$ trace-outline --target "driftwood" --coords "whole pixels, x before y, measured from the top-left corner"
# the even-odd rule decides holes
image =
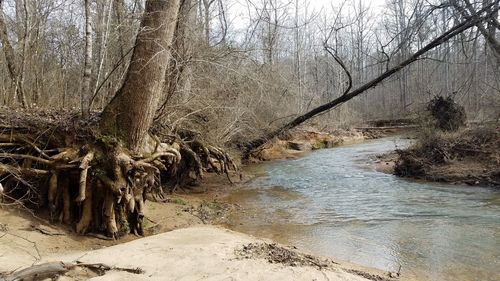
[[[66,264],[62,262],[51,262],[38,265],[35,265],[31,267],[6,275],[3,277],[0,276],[0,281],[34,281],[47,279],[51,279],[65,274],[71,269],[71,265]]]
[[[139,268],[126,268],[111,266],[100,263],[83,263],[79,262],[73,263],[65,263],[61,261],[57,262],[51,262],[33,266],[11,273],[0,275],[0,281],[35,281],[49,279],[54,279],[67,273],[71,270],[77,267],[82,267],[87,268],[95,272],[100,276],[105,275],[106,272],[111,270],[122,271],[135,274],[141,274],[145,272]]]

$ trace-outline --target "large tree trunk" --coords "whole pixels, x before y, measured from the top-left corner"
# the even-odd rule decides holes
[[[194,21],[192,5],[192,0],[181,0],[177,24],[175,29],[173,42],[171,48],[171,57],[168,68],[166,70],[169,79],[165,82],[163,91],[164,95],[161,105],[156,112],[155,121],[159,121],[163,118],[168,115],[167,105],[172,102],[172,99],[177,95],[181,95],[180,99],[184,100],[190,91],[191,85],[191,68],[189,60],[192,55],[192,53],[189,41],[190,37],[190,31],[188,28]]]
[[[147,0],[145,11],[126,78],[123,85],[113,99],[105,108],[102,114],[100,126],[102,133],[113,136],[124,142],[125,146],[135,152],[139,152],[147,139],[147,133],[152,123],[161,96],[164,79],[170,56],[169,46],[171,45],[179,11],[179,0],[160,1],[156,0]]]

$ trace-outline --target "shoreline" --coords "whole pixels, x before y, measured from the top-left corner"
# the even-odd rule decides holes
[[[160,203],[148,201],[146,205],[146,216],[145,237],[139,237],[129,234],[117,241],[105,240],[103,236],[78,236],[71,228],[58,224],[51,224],[46,220],[33,217],[25,210],[0,206],[0,273],[10,272],[51,260],[58,257],[62,258],[76,253],[87,256],[96,252],[106,252],[106,249],[122,248],[131,243],[135,246],[139,243],[157,239],[162,239],[170,233],[175,233],[179,231],[193,235],[200,231],[200,228],[210,228],[209,233],[223,231],[237,240],[243,236],[245,241],[251,240],[251,243],[266,243],[275,246],[275,242],[263,238],[259,238],[231,230],[224,224],[230,212],[238,212],[238,204],[229,204],[223,199],[233,192],[258,176],[245,172],[240,183],[232,185],[223,177],[210,174],[202,184],[189,192],[170,195],[167,203]],[[336,266],[334,271],[342,271],[336,280],[393,280],[398,274],[354,264],[330,258]],[[287,273],[283,277],[299,280],[296,274],[296,266],[282,265]],[[320,259],[325,258],[305,253],[307,249],[298,250],[292,246],[278,246],[303,255]],[[265,269],[273,264],[264,260],[264,265],[261,257],[252,257],[252,259]],[[195,260],[198,253],[194,252],[185,256]],[[324,269],[320,268],[318,272],[325,276]],[[160,259],[168,258],[168,254],[164,254]],[[136,258],[138,265],[143,258]],[[235,258],[226,256],[223,260]],[[353,143],[346,141],[341,144]]]
[[[268,240],[253,237],[217,226],[192,226],[96,250],[80,252],[76,251],[59,255],[50,255],[40,260],[37,264],[44,264],[48,262],[62,262],[66,264],[73,264],[104,265],[110,268],[103,273],[95,272],[76,267],[65,274],[60,280],[86,280],[94,278],[98,280],[162,280],[166,278],[174,280],[221,280],[225,279],[254,280],[332,280],[359,281],[374,280],[385,281],[398,280],[395,273],[386,273],[375,269],[371,269],[334,260],[326,257],[314,256],[291,247],[280,245]]]
[[[193,208],[195,204],[200,203],[200,199],[189,196],[179,196],[183,203],[162,203],[176,212],[183,211],[182,218],[163,226],[154,233],[149,232],[145,237],[136,237],[130,234],[117,241],[112,241],[86,236],[79,236],[68,229],[43,223],[32,218],[23,210],[10,210],[0,209],[0,265],[0,280],[2,280],[1,273],[7,273],[49,262],[75,263],[76,261],[93,264],[104,264],[112,267],[133,268],[140,268],[145,271],[145,276],[112,270],[101,277],[87,271],[73,272],[59,280],[79,280],[90,278],[98,280],[162,280],[163,276],[200,280],[215,278],[243,277],[237,279],[248,280],[278,279],[301,280],[314,276],[319,280],[341,280],[354,281],[377,280],[387,281],[398,280],[398,274],[354,264],[331,257],[325,257],[308,253],[306,249],[298,249],[293,246],[281,245],[269,239],[261,238],[232,230],[220,224],[205,223],[197,216],[184,210]],[[278,252],[268,256],[258,252],[245,253],[242,258],[237,252],[251,245],[276,248]],[[168,261],[173,262],[178,259],[184,265],[182,270],[172,264],[160,261]],[[148,202],[150,206],[148,210],[158,210],[160,203],[152,204]],[[208,268],[218,268],[215,271]],[[149,221],[155,221],[149,217]]]

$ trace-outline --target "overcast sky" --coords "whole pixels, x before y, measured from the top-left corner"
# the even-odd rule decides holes
[[[344,12],[350,6],[361,1],[365,7],[369,8],[370,14],[375,15],[379,12],[387,0],[299,0],[299,5],[307,2],[307,11],[310,16],[313,12],[317,15],[320,12],[324,12],[328,13],[334,7],[339,8],[343,3],[344,7]],[[231,24],[236,29],[248,27],[249,20],[247,6],[248,4],[247,0],[232,0],[227,3],[230,3],[228,7]],[[256,5],[261,4],[262,0],[253,0],[252,2]],[[294,0],[281,0],[282,3],[290,2],[294,3]],[[293,15],[293,3],[288,8]],[[302,14],[305,9],[305,5],[300,8]],[[252,13],[255,11],[252,8]]]

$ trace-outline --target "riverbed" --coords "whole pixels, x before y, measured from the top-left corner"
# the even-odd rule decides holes
[[[297,159],[271,162],[259,165],[251,171],[259,176],[246,186],[230,195],[229,200],[241,205],[241,212],[235,212],[230,219],[229,227],[235,230],[254,235],[273,239],[281,243],[290,244],[317,254],[330,256],[367,266],[400,273],[404,276],[424,280],[497,280],[500,261],[500,191],[489,188],[428,183],[408,180],[375,171],[372,156],[407,146],[410,141],[399,138],[384,138],[363,143],[316,151]]]

